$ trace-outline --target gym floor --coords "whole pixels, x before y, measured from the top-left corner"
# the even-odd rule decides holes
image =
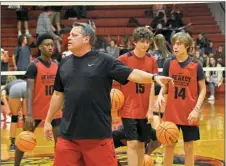
[[[224,165],[224,158],[225,154],[224,149],[224,121],[225,113],[224,115],[225,107],[225,95],[222,93],[216,96],[215,102],[208,102],[206,99],[202,108],[203,113],[200,120],[200,132],[201,140],[195,142],[195,165],[206,166],[219,166]],[[35,134],[37,138],[37,145],[34,151],[30,153],[25,153],[24,159],[22,161],[21,166],[52,166],[53,160],[54,146],[53,142],[48,142],[44,139],[43,134],[43,123],[36,129]],[[9,152],[10,139],[9,138],[9,131],[10,123],[5,123],[1,120],[1,165],[8,166],[13,166],[14,152]],[[174,165],[184,165],[184,154],[182,138],[181,136],[176,146],[175,153],[174,161]],[[151,155],[155,161],[155,165],[162,165],[163,157],[163,146],[154,151]],[[118,160],[125,166],[127,165],[126,147],[116,149]],[[120,118],[116,116],[113,111],[113,127],[119,123],[120,123]],[[22,121],[18,125],[18,133],[21,131]]]

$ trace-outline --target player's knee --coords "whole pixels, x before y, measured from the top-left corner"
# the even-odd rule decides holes
[[[17,123],[18,121],[18,115],[13,115],[11,118],[11,122],[13,123]]]
[[[139,141],[127,141],[127,146],[132,149],[138,149],[140,144],[139,145]]]
[[[189,141],[191,142],[184,142],[184,148],[185,154],[188,154],[193,152],[194,145],[193,141]]]
[[[174,149],[175,145],[173,144],[171,145],[168,144],[164,145],[164,148],[169,149]]]

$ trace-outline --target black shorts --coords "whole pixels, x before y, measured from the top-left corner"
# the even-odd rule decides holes
[[[141,142],[145,142],[150,141],[150,137],[151,133],[150,133],[152,128],[150,124],[147,124],[147,119],[136,119],[122,118],[122,121],[125,131],[126,138],[128,141],[137,140]]]
[[[126,138],[123,126],[120,126],[118,129],[113,131],[112,134],[114,144],[115,148],[116,148],[123,146],[127,146],[122,143],[122,140],[126,140]]]
[[[178,128],[182,130],[183,138],[184,142],[195,141],[200,139],[199,127],[197,126],[189,126],[181,125],[177,125]]]
[[[52,127],[58,127],[59,126],[61,122],[61,118],[56,118],[58,119],[53,119],[51,123],[52,125]],[[35,128],[37,128],[37,127],[41,122],[43,120],[35,120]]]
[[[21,10],[23,11],[16,11],[17,19],[19,21],[28,21],[28,11],[25,11]]]

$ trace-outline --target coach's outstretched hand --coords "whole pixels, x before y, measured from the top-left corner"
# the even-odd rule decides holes
[[[168,83],[173,85],[174,87],[174,83],[173,78],[164,76],[155,76],[154,78],[155,82],[159,84],[161,86],[163,86],[163,84],[168,84]]]
[[[46,140],[51,141],[53,140],[53,136],[52,127],[51,123],[45,121],[44,128],[44,136]]]

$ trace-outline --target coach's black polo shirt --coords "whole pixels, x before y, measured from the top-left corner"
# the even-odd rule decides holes
[[[112,81],[115,80],[125,85],[128,81],[128,77],[133,69],[127,67],[117,60],[110,56],[106,54],[99,52],[95,51],[91,51],[81,57],[77,57],[73,55],[63,58],[56,75],[54,90],[64,93],[64,103],[63,114],[61,122],[60,131],[60,137],[68,139],[89,139],[108,138],[112,137],[112,133],[111,126],[112,123],[111,114],[110,92],[112,87]]]

